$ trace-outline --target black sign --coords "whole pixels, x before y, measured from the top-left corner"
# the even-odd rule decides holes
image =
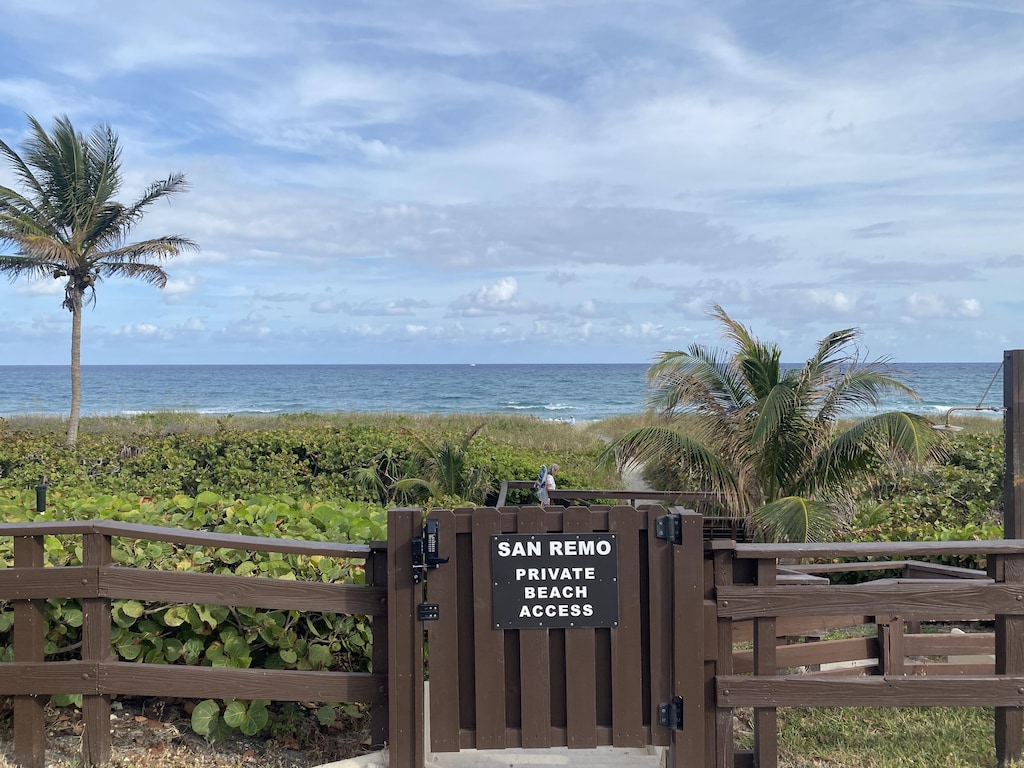
[[[499,629],[613,627],[618,626],[618,593],[616,535],[611,533],[554,533],[539,534],[495,535],[491,537],[492,593],[494,628]]]

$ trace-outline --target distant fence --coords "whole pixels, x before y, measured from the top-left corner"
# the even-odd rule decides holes
[[[15,760],[19,766],[44,766],[44,706],[52,694],[81,694],[83,698],[82,763],[87,766],[102,765],[111,757],[110,706],[112,695],[291,701],[336,701],[371,704],[372,736],[377,745],[389,740],[389,630],[411,635],[414,621],[408,613],[389,617],[387,547],[383,544],[373,546],[229,535],[105,521],[0,524],[0,536],[14,537],[14,567],[0,569],[0,599],[14,601],[14,662],[0,664],[0,695],[13,696]],[[251,669],[126,662],[119,661],[111,654],[111,601],[116,599],[355,614],[372,617],[373,645],[373,673]],[[366,585],[287,581],[280,579],[152,570],[119,566],[112,561],[112,537],[187,545],[365,560]],[[81,659],[76,661],[44,661],[45,601],[50,598],[80,598],[83,612]],[[81,536],[82,566],[44,568],[44,536]]]

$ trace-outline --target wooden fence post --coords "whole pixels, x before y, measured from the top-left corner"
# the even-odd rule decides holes
[[[733,708],[718,703],[716,709],[716,739],[713,759],[708,762],[717,768],[734,768],[735,762],[733,715]],[[715,594],[717,600],[717,588],[732,586],[734,582],[736,541],[716,541],[712,540],[711,544],[712,550]],[[733,674],[733,623],[730,617],[720,617],[717,622],[716,676],[728,676]]]
[[[423,585],[413,581],[412,540],[422,535],[422,511],[417,508],[391,509],[388,514],[388,619],[389,643],[388,688],[390,765],[396,768],[422,768],[425,760],[424,739],[423,628],[417,617],[417,607],[422,601]]]
[[[45,760],[45,728],[44,707],[48,697],[35,695],[20,695],[13,698],[15,762],[21,768],[43,768]],[[45,600],[14,600],[14,662],[44,662],[45,614]],[[43,536],[14,536],[14,563],[16,568],[42,568],[44,564]]]
[[[755,764],[759,768],[776,768],[778,759],[777,710],[773,707],[754,707],[755,744],[754,748]],[[754,618],[754,676],[774,676],[776,672],[776,618],[772,617]],[[758,587],[770,587],[776,584],[777,563],[774,557],[757,559],[756,582]]]
[[[111,759],[110,694],[83,694],[83,762],[85,766],[102,766]],[[82,661],[102,663],[111,659],[111,603],[109,598],[103,597],[82,598],[83,623],[82,628]],[[83,535],[83,565],[102,567],[110,564],[112,560],[110,536],[99,534]]]
[[[1004,538],[1024,539],[1024,492],[1019,492],[1019,485],[1024,482],[1024,350],[1004,351],[1003,370],[1004,376],[1004,469],[1003,504]],[[1024,616],[996,616],[996,674],[1024,675]],[[1022,759],[1022,729],[1024,725],[1024,710],[1018,707],[997,707],[995,711],[995,736],[997,759],[1001,766]],[[1005,558],[1004,579],[1007,583],[1024,581],[1024,564],[1018,556]]]

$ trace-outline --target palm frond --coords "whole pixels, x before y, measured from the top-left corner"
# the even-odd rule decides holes
[[[767,540],[800,543],[829,540],[836,532],[836,518],[830,505],[824,502],[797,496],[788,496],[766,504],[754,513],[754,523]]]
[[[162,288],[166,286],[168,275],[160,266],[146,263],[128,262],[111,262],[105,260],[96,265],[98,274],[105,277],[125,277],[139,279],[146,283]]]

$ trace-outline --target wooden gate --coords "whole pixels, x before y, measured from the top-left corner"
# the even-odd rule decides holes
[[[431,511],[426,519],[436,522],[436,539],[430,537],[426,585],[425,606],[419,608],[427,633],[431,749],[437,752],[482,749],[567,747],[571,748],[669,746],[669,766],[705,766],[705,700],[713,689],[712,669],[705,673],[703,624],[704,564],[701,516],[688,512],[668,512],[662,507],[603,507],[468,509]],[[618,610],[615,626],[505,629],[494,625],[492,537],[510,534],[614,534],[617,563],[615,584],[599,587],[614,589]],[[686,631],[674,631],[674,620]]]

